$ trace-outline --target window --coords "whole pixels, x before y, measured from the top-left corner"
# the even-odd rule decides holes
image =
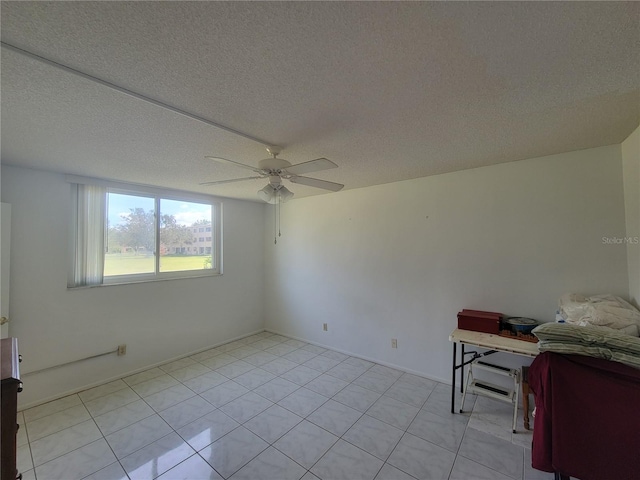
[[[147,274],[153,274],[155,270],[155,199],[151,197],[138,196],[111,192],[106,191],[107,206],[106,229],[106,244],[103,274],[104,278],[122,275]]]
[[[185,193],[177,193],[146,187],[134,187],[97,181],[98,185],[89,184],[89,180],[81,179],[84,183],[74,182],[73,264],[69,277],[69,287],[100,285],[221,274],[221,205],[210,197]],[[210,228],[215,234],[211,237],[194,237],[192,233]]]

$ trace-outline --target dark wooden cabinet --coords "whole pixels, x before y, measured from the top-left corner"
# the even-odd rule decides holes
[[[1,453],[0,464],[0,479],[7,480],[18,478],[18,474],[16,466],[18,424],[17,423],[17,395],[22,389],[22,384],[20,380],[19,367],[20,358],[17,346],[17,339],[13,338],[0,339],[1,400],[1,413],[0,424],[1,438],[0,449]]]

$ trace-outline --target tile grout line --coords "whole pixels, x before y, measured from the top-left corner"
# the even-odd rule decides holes
[[[368,452],[367,452],[358,446],[350,442],[346,439],[345,440],[344,436],[363,416],[367,414],[368,410],[374,405],[372,404],[365,412],[361,412],[357,411],[361,414],[360,415],[356,421],[339,437],[337,439],[329,448],[312,466],[312,467],[307,470],[309,473],[311,470],[311,468],[317,464],[326,454],[339,440],[343,440],[344,442],[348,443],[358,449],[369,455],[372,455],[373,457],[378,459],[382,461],[383,463],[382,465],[376,474],[376,476],[378,475],[380,471],[384,466],[387,462],[387,460],[391,455],[403,437],[406,433],[409,433],[408,430],[409,427],[413,422],[417,416],[433,391],[433,389],[422,403],[421,407],[415,407],[413,408],[418,408],[418,411],[414,416],[409,424],[406,429],[402,430],[403,434],[394,445],[394,446],[391,451],[391,452],[387,457],[387,458],[383,460]],[[374,366],[372,365],[359,376],[355,378],[344,387],[333,395],[332,397],[328,397],[329,400],[331,400],[339,393],[345,388],[366,373]],[[380,395],[379,399],[380,398],[385,395],[386,392],[394,385],[399,381],[402,376],[402,374],[400,377],[396,378],[392,385],[391,385],[382,393],[377,392],[366,388],[359,385],[356,385]],[[335,436],[335,434],[334,433],[327,430],[323,427],[314,423],[306,418],[303,418],[303,422],[305,420],[311,423],[317,427]],[[381,422],[391,426],[395,428],[398,428],[393,425],[388,424],[388,423],[378,419],[375,417],[371,417]],[[307,417],[322,407],[324,404],[317,408],[307,415]],[[412,407],[413,405],[406,404],[406,403],[396,399],[393,399]],[[335,401],[350,408],[353,408],[340,402],[336,400],[333,401]],[[337,365],[335,366],[337,366],[347,360],[345,359]],[[272,445],[277,451],[277,447],[276,447],[272,444]],[[284,452],[280,452],[282,453],[289,458]],[[286,433],[280,437],[278,438],[282,438]],[[304,387],[304,385],[300,387],[300,388]],[[291,459],[292,460],[295,462],[295,460]],[[326,373],[328,372],[324,372],[322,373]],[[335,377],[333,378],[337,378],[339,377]],[[311,382],[307,382],[307,384],[309,383]],[[295,428],[295,426],[291,428]],[[294,393],[293,391],[292,394]]]
[[[265,451],[270,447],[272,447],[277,451],[284,455],[289,459],[298,465],[299,465],[304,469],[305,469],[305,475],[307,474],[306,473],[310,473],[312,467],[308,469],[302,465],[300,464],[295,460],[290,457],[284,452],[280,451],[275,445],[275,444],[279,439],[283,437],[301,423],[305,420],[309,422],[309,420],[306,420],[306,417],[300,417],[303,419],[299,423],[293,426],[282,435],[275,441],[271,443],[268,443],[268,447],[263,450],[257,454],[257,455],[247,462],[240,467],[237,471],[230,475],[230,477],[236,473],[249,463],[255,458],[261,454]],[[244,426],[245,423],[256,417],[265,411],[266,409],[248,419],[243,423],[238,426],[231,431],[216,440],[216,442],[221,439],[228,435],[233,431],[234,431],[241,426]],[[284,399],[298,391],[302,388],[307,384],[311,382],[310,381],[302,385],[296,384],[298,387],[295,391],[284,397],[279,401],[284,400]],[[297,415],[297,413],[292,411],[281,405],[280,406],[278,402],[273,402],[272,401],[273,405],[277,405],[285,409],[293,414]],[[324,403],[315,409],[310,412],[307,416],[307,417],[323,406],[325,402]],[[335,435],[322,427],[317,425],[312,422],[309,423],[311,423],[317,427],[322,429],[333,435]],[[327,451],[341,439],[343,437],[338,437],[338,439],[331,446]],[[273,379],[278,378],[284,378],[281,376],[288,372],[284,372],[283,374],[278,375]],[[219,409],[223,406],[228,404],[234,401],[235,400],[232,400],[217,408]],[[316,354],[316,355],[308,360],[306,361],[308,361],[321,355],[322,354]],[[292,353],[294,351],[302,349],[304,347],[300,347],[288,353]],[[307,363],[305,362],[301,363],[300,363],[296,366],[303,366],[304,363]],[[318,462],[324,455],[317,460],[314,464]],[[320,372],[320,375],[317,376],[319,376],[327,372]],[[289,370],[289,371],[294,369],[298,367],[293,367],[293,368]],[[255,368],[260,368],[260,366],[255,366]],[[281,359],[284,356],[280,356]],[[329,400],[332,397],[328,397]],[[266,399],[267,400],[271,401],[272,400]],[[340,392],[336,392],[336,394],[338,393]],[[361,414],[361,416],[363,415],[365,414]],[[245,429],[248,427],[244,427]],[[246,429],[250,431],[252,430]],[[339,364],[342,363],[341,361]],[[311,367],[306,367],[309,368]],[[338,377],[333,377],[336,378]],[[291,382],[294,383],[296,382]],[[254,390],[249,390],[252,391]],[[318,392],[313,392],[316,393]],[[264,398],[266,397],[261,397]],[[203,447],[206,448],[208,447]]]
[[[113,454],[113,455],[116,460],[103,468],[106,468],[115,463],[118,463],[126,475],[126,472],[123,467],[113,449],[107,440],[105,435],[95,421],[93,414],[89,410],[81,396],[78,394],[80,400],[94,422],[104,441],[107,445]],[[100,469],[94,472],[82,478],[84,479],[98,472],[103,469]],[[128,384],[127,385],[128,388],[132,388]],[[123,379],[123,383],[127,384],[126,383]],[[137,392],[133,392],[137,394]],[[107,413],[109,412],[104,412]]]

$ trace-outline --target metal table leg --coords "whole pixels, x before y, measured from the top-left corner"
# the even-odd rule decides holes
[[[452,379],[451,400],[451,413],[454,413],[455,402],[456,380],[456,343],[454,340],[453,344],[453,348],[452,371]]]
[[[464,381],[464,367],[460,368],[460,392],[463,393],[463,389],[465,384]],[[461,342],[461,364],[464,364],[465,358],[465,344]]]

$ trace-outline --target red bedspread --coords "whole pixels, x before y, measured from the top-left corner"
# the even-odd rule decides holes
[[[528,377],[529,385],[535,396],[536,412],[532,452],[532,468],[550,472],[556,472],[583,480],[640,479],[640,370],[615,362],[583,356],[558,354],[546,352],[539,355],[530,366]]]

